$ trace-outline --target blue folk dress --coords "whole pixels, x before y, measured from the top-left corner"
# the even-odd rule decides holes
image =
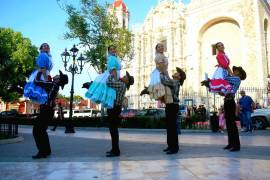
[[[34,81],[38,73],[40,68],[44,68],[47,70],[46,75],[47,73],[47,77],[52,69],[53,65],[51,56],[44,52],[41,52],[37,58],[36,61],[36,66],[37,66],[36,70],[33,71],[29,78],[29,79],[24,88],[24,96],[28,98],[33,102],[39,104],[45,104],[48,98],[48,95],[44,88],[41,87],[35,84]],[[45,80],[43,76],[41,76],[41,80]]]
[[[113,108],[115,99],[116,99],[116,93],[115,89],[111,88],[107,86],[106,82],[112,70],[115,69],[117,70],[117,77],[119,80],[120,76],[121,65],[120,58],[119,60],[116,56],[109,54],[107,58],[107,68],[105,72],[97,76],[86,93],[85,96],[91,100],[93,102],[97,104],[101,104],[104,106],[102,107],[109,108],[107,109]]]

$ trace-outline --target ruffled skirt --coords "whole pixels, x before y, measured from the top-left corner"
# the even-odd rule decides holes
[[[30,99],[33,103],[40,104],[45,104],[47,102],[48,96],[48,95],[44,88],[41,87],[36,85],[34,82],[34,78],[35,79],[38,72],[38,70],[35,70],[30,76],[29,80],[24,87],[24,96]]]
[[[172,93],[170,88],[167,86],[165,86],[161,83],[160,78],[160,73],[158,69],[154,69],[154,70],[151,74],[150,78],[150,82],[148,88],[149,95],[151,99],[160,100],[164,103],[173,103]]]
[[[115,99],[116,101],[116,90],[107,86],[106,82],[109,76],[110,75],[108,71],[106,71],[102,74],[98,75],[91,85],[87,92],[86,92],[85,96],[91,100],[93,102],[97,104],[101,104],[106,108],[113,108],[114,104]]]
[[[157,100],[165,96],[165,87],[161,82],[160,77],[160,73],[158,69],[154,69],[151,74],[150,77],[150,82],[148,88],[150,98],[153,99]]]
[[[218,67],[214,73],[212,78],[210,82],[210,86],[209,90],[212,92],[222,93],[222,94],[226,95],[226,94],[231,92],[232,91],[232,87],[225,79],[228,75],[228,71],[225,69],[221,67]]]
[[[224,94],[225,95],[232,92],[232,88],[231,84],[229,84],[226,80],[222,79],[212,79],[210,82],[210,88],[209,88],[211,92],[215,92]]]

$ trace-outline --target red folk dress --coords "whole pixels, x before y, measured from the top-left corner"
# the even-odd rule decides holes
[[[229,74],[227,68],[228,68],[230,64],[230,60],[229,59],[224,52],[218,52],[217,56],[216,57],[218,63],[217,68],[214,73],[211,80],[210,81],[210,90],[211,92],[226,93],[231,91],[232,87],[225,79]]]

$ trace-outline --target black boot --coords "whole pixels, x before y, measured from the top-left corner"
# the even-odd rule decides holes
[[[51,154],[51,152],[45,153],[38,152],[36,155],[32,156],[33,159],[37,159],[46,158]]]
[[[141,96],[145,94],[149,94],[148,87],[146,87],[141,91],[140,96]]]
[[[87,82],[82,85],[82,89],[83,88],[89,89],[89,88],[93,82],[94,81],[89,81],[91,82]]]
[[[208,88],[211,86],[209,85],[210,81],[209,78],[208,80],[201,81],[201,86],[206,86]]]

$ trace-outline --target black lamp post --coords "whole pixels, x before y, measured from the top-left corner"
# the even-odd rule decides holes
[[[77,49],[75,45],[70,49],[71,55],[65,48],[65,50],[61,55],[62,59],[64,63],[65,71],[73,73],[72,74],[72,81],[70,95],[70,105],[69,120],[66,126],[65,134],[66,133],[75,133],[74,128],[71,122],[72,122],[72,116],[73,112],[72,111],[73,103],[74,85],[74,75],[77,74],[81,74],[84,65],[84,61],[85,59],[82,55],[82,53],[80,56],[77,60],[78,66],[76,63],[76,59],[75,59],[79,50]],[[72,61],[68,69],[67,68],[67,63],[68,63],[71,56],[72,56]],[[79,66],[79,70],[78,68]]]

